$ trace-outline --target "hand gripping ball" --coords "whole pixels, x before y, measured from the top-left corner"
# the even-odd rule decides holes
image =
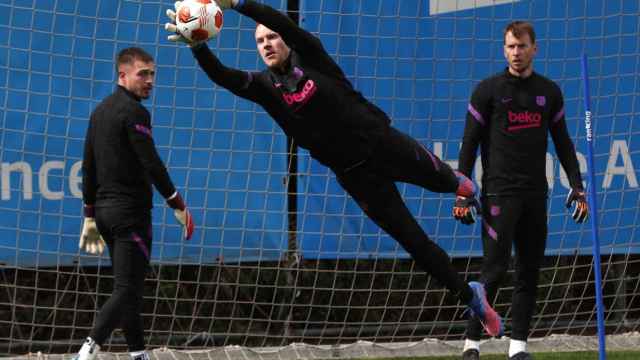
[[[223,12],[213,0],[187,0],[182,2],[177,10],[176,17],[176,22],[177,32],[190,41],[206,41],[217,35],[221,30],[223,23]]]

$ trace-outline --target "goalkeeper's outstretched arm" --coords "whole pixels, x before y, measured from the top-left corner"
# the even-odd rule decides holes
[[[244,91],[250,86],[252,78],[250,73],[224,66],[208,47],[205,40],[198,40],[188,39],[178,32],[176,24],[176,14],[180,9],[182,1],[176,1],[174,5],[175,11],[172,9],[167,9],[166,14],[168,18],[169,22],[165,23],[164,27],[170,34],[167,39],[174,42],[181,42],[187,44],[193,52],[193,54],[201,67],[212,81],[238,95],[253,100],[255,100]],[[219,1],[222,8],[228,8],[233,3],[237,3],[237,0]]]
[[[258,3],[251,0],[215,0],[218,5],[223,9],[234,9],[242,14],[251,18],[257,23],[265,26],[279,34],[290,47],[300,50],[305,47],[311,47],[322,50],[321,42],[314,36],[294,23],[291,19],[270,6]]]
[[[221,63],[206,44],[203,43],[196,46],[192,47],[192,51],[195,58],[200,66],[210,79],[218,85],[227,89],[236,95],[252,101],[257,102],[258,98],[254,94],[255,92],[251,90],[253,79],[255,75],[249,72],[228,67]]]
[[[288,46],[297,50],[303,53],[308,53],[325,52],[323,47],[319,39],[293,22],[289,17],[275,9],[267,5],[261,4],[251,0],[238,1],[237,5],[232,8],[238,12],[253,19],[256,23],[261,24],[267,27],[280,35]]]
[[[343,72],[327,52],[318,38],[306,30],[300,27],[284,14],[270,6],[258,3],[252,0],[217,0],[217,3],[223,8],[230,7],[242,14],[265,26],[280,35],[287,46],[294,50],[302,57],[311,63],[315,64],[317,68],[329,73],[332,76],[344,77]]]

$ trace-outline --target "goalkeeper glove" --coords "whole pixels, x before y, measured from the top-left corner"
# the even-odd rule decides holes
[[[105,243],[97,228],[95,220],[95,211],[92,205],[84,205],[84,220],[81,234],[79,242],[79,248],[84,251],[91,254],[98,255],[102,254],[105,247]]]
[[[572,217],[576,223],[583,223],[588,217],[589,210],[584,191],[579,189],[572,188],[567,196],[565,205],[568,209],[573,207]]]
[[[205,42],[205,40],[197,41],[193,41],[186,38],[178,32],[176,24],[176,13],[179,9],[182,4],[182,1],[176,1],[174,4],[175,11],[170,9],[166,9],[166,14],[170,21],[170,22],[165,23],[164,27],[166,31],[173,33],[167,37],[168,40],[174,42],[181,42],[186,44],[190,47],[196,47],[201,44]]]
[[[455,219],[467,225],[475,223],[477,215],[480,211],[480,206],[478,202],[475,198],[476,190],[476,186],[469,178],[459,171],[453,171],[458,180],[458,187],[456,191],[456,198],[453,209],[453,215]]]
[[[183,236],[185,240],[190,240],[192,236],[195,227],[193,221],[192,217],[183,200],[180,194],[176,191],[172,196],[167,199],[167,204],[174,210],[174,214],[179,223],[183,226]]]
[[[453,209],[453,214],[454,218],[464,224],[469,225],[475,223],[477,215],[480,209],[480,207],[475,197],[456,196],[455,203]]]

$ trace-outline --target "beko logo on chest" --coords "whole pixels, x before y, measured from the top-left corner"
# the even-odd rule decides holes
[[[303,87],[300,91],[291,93],[283,93],[282,95],[285,101],[288,105],[292,105],[296,103],[302,104],[306,103],[309,99],[315,92],[317,89],[315,82],[311,79],[308,79]]]
[[[541,123],[542,117],[541,113],[525,111],[523,112],[516,112],[508,111],[508,117],[509,125],[508,129],[509,131],[521,129],[523,128],[540,127]]]

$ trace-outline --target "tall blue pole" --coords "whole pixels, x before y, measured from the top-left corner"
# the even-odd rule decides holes
[[[600,244],[598,232],[598,226],[597,201],[595,181],[596,180],[593,156],[593,135],[592,114],[590,108],[590,91],[588,74],[587,69],[587,55],[583,53],[582,60],[582,71],[584,95],[585,121],[585,125],[587,145],[587,163],[588,201],[591,214],[590,218],[592,233],[593,245],[592,249],[594,264],[597,321],[597,325],[599,344],[599,360],[606,360],[606,349],[605,345],[606,339],[605,335],[604,314],[604,308],[602,290]]]

